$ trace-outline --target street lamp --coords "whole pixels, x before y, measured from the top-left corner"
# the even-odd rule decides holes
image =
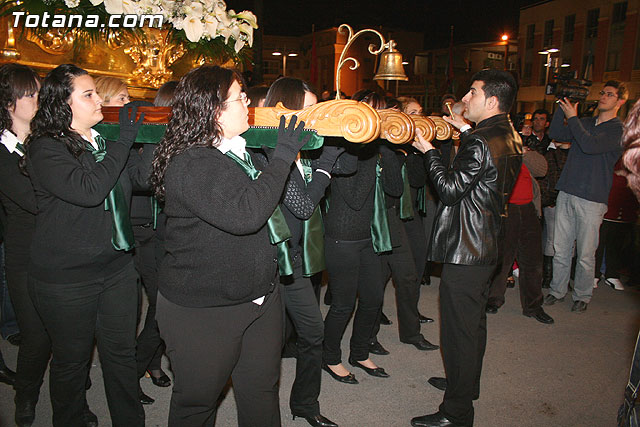
[[[559,49],[555,48],[548,48],[538,52],[538,54],[542,55],[546,55],[546,59],[545,68],[546,66],[545,78],[543,98],[543,103],[542,108],[545,109],[546,107],[546,90],[548,83],[549,74],[549,70],[551,67],[551,55],[554,53],[559,52]]]
[[[286,65],[287,57],[297,57],[299,53],[292,52],[286,53],[278,51],[275,51],[271,54],[274,56],[281,56],[282,58],[282,73],[283,77],[286,76]]]
[[[501,36],[501,40],[503,41],[505,46],[504,63],[504,70],[506,71],[508,68],[508,64],[509,44],[509,37],[506,33]]]

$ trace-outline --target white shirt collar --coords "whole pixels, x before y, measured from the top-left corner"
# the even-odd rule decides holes
[[[7,149],[11,153],[15,152],[22,157],[23,153],[16,149],[17,144],[22,142],[12,132],[7,129],[6,128],[0,136],[0,141]]]
[[[244,160],[244,155],[246,152],[246,140],[239,135],[229,139],[222,137],[220,144],[216,148],[224,154],[230,151],[234,154]]]
[[[548,149],[557,149],[557,146],[556,145],[552,140],[549,144]]]
[[[99,148],[96,142],[95,141],[96,136],[100,135],[100,133],[91,128],[90,130],[92,138],[92,140],[87,139],[85,135],[81,134],[82,138],[90,143],[94,148],[94,149],[98,150]]]

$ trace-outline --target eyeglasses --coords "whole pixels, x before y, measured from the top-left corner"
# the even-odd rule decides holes
[[[226,104],[237,101],[241,101],[245,106],[248,106],[249,105],[251,101],[249,100],[247,95],[246,92],[241,92],[238,98],[233,100],[225,101],[224,104]]]
[[[612,92],[610,92],[600,91],[599,94],[601,96],[605,95],[610,98],[613,97],[617,97],[618,95]]]

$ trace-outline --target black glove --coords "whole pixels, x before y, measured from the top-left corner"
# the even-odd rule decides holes
[[[132,146],[136,138],[139,129],[144,119],[144,113],[141,113],[139,119],[135,121],[137,110],[137,105],[131,106],[131,102],[122,107],[119,112],[119,117],[120,135],[118,141],[119,142],[126,144],[130,147]],[[129,115],[129,108],[131,112]]]
[[[334,165],[337,159],[345,150],[343,147],[331,146],[324,145],[320,156],[317,160],[313,162],[313,169],[320,169],[326,172],[331,173]]]
[[[296,158],[301,148],[308,142],[311,137],[311,134],[304,138],[300,138],[305,124],[302,120],[296,128],[297,116],[293,115],[290,120],[289,126],[285,128],[285,124],[286,120],[284,116],[281,116],[280,121],[277,140],[277,144],[273,154],[273,158],[279,158],[291,164]]]

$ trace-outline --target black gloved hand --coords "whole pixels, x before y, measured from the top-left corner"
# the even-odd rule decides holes
[[[132,146],[136,138],[139,129],[144,119],[144,113],[140,113],[140,117],[136,122],[137,105],[130,103],[122,107],[119,112],[119,117],[120,135],[118,141],[119,142],[126,144],[130,147]],[[130,109],[131,113],[128,113]]]
[[[281,115],[276,146],[273,154],[273,158],[279,158],[291,164],[296,158],[301,148],[308,142],[311,137],[311,134],[304,138],[300,138],[305,124],[302,120],[296,128],[297,116],[293,115],[290,120],[288,127],[285,127],[286,120],[284,116]]]
[[[322,148],[322,152],[319,158],[313,162],[312,166],[314,170],[319,169],[323,170],[326,172],[331,173],[334,165],[337,159],[341,154],[345,152],[345,148],[341,147],[324,145]]]

